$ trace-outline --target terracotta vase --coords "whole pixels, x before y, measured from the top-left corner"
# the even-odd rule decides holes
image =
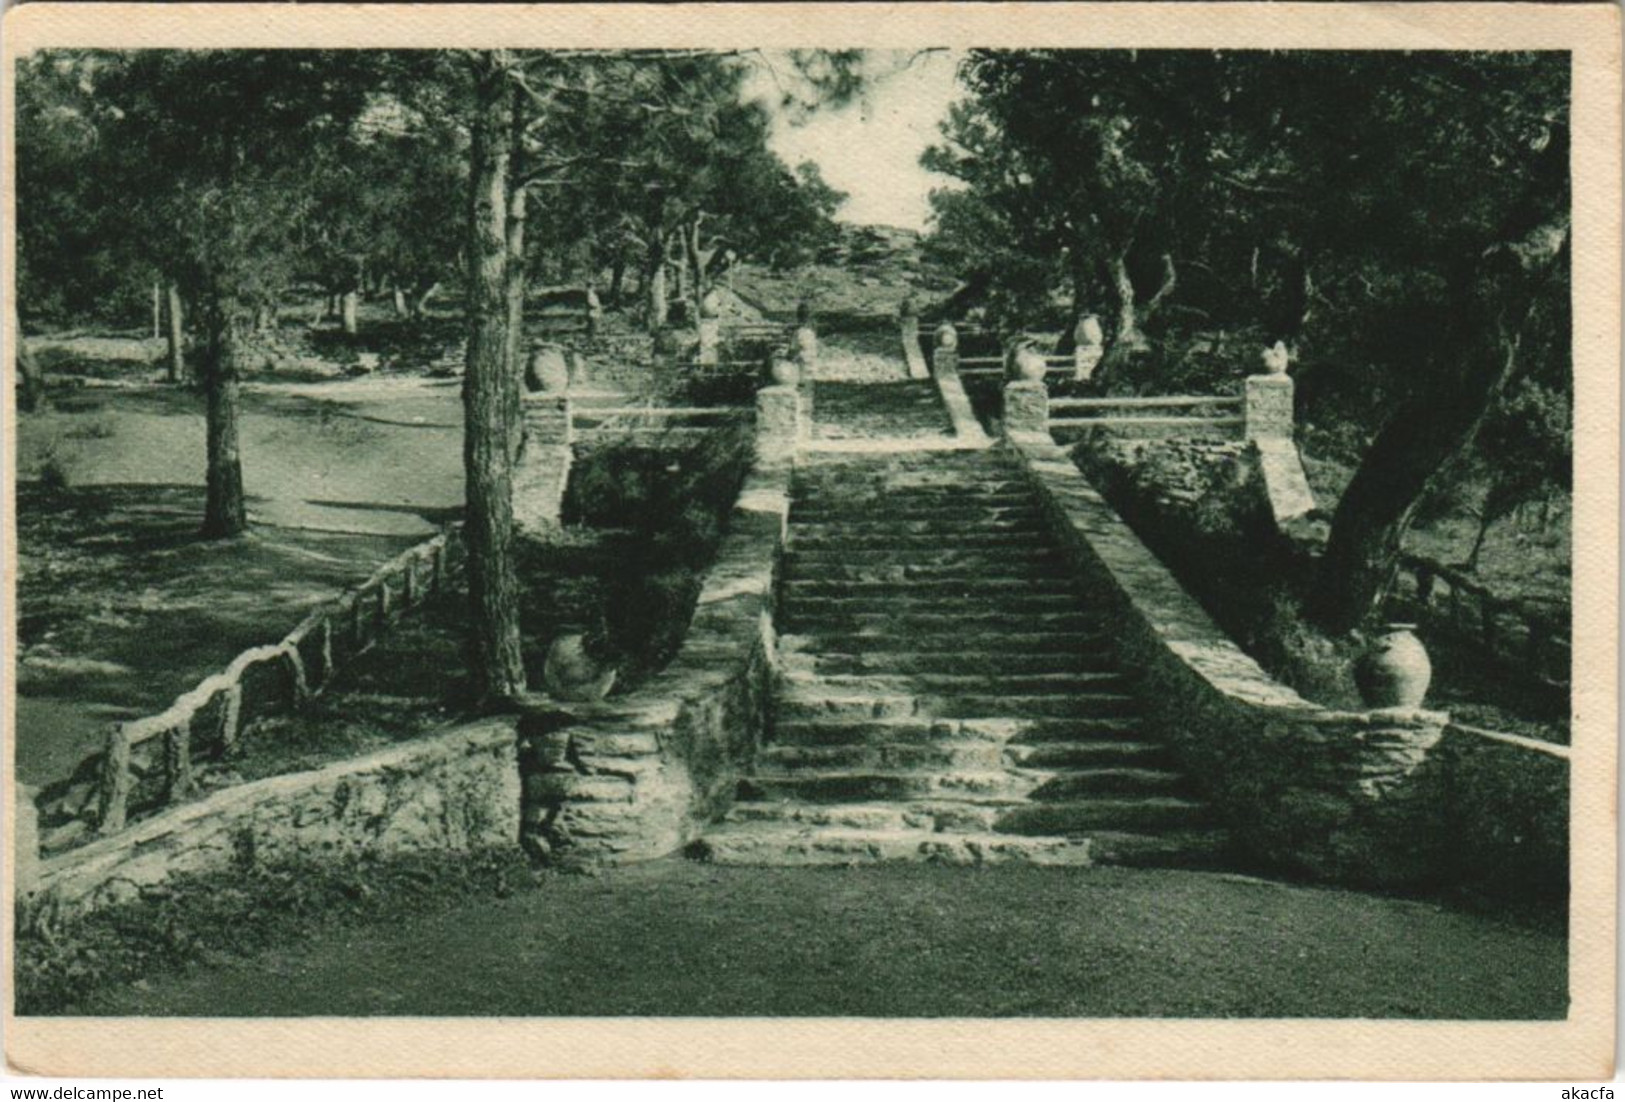
[[[1367,705],[1373,708],[1416,708],[1421,706],[1431,681],[1432,671],[1431,662],[1421,641],[1413,634],[1414,624],[1390,623],[1371,643],[1354,665],[1355,682]]]
[[[937,327],[934,334],[937,347],[946,351],[951,351],[957,349],[958,341],[957,331],[951,323],[945,322]]]
[[[1041,382],[1046,378],[1047,366],[1044,356],[1031,345],[1022,345],[1016,349],[1013,358],[1013,375],[1019,380],[1031,382]]]
[[[818,338],[815,330],[809,326],[803,325],[795,331],[794,338],[797,358],[799,362],[805,365],[816,363],[818,357],[819,345]]]
[[[722,307],[722,299],[718,291],[714,288],[707,291],[700,303],[700,316],[705,319],[714,319],[721,317]]]
[[[1079,318],[1074,331],[1074,341],[1077,346],[1096,348],[1102,347],[1104,343],[1104,334],[1099,318],[1092,314],[1086,314]]]
[[[770,374],[774,384],[784,386],[795,386],[799,382],[800,372],[795,362],[783,357],[775,356],[770,369]]]
[[[618,672],[615,666],[595,661],[586,653],[584,635],[572,633],[555,638],[545,659],[543,675],[544,687],[557,700],[582,702],[602,700],[613,687]]]
[[[526,380],[528,389],[548,393],[561,393],[568,390],[571,376],[569,362],[564,349],[556,345],[547,344],[537,347],[532,353],[527,367]]]

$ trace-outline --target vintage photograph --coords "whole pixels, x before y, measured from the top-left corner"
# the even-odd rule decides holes
[[[28,1019],[1163,1019],[1562,1024],[1573,1019],[1571,764],[1584,738],[1576,702],[1576,134],[1571,50],[942,45],[923,26],[914,46],[343,46],[40,46],[8,56],[9,527],[12,1015]]]

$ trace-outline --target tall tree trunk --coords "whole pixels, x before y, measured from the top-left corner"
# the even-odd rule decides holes
[[[152,304],[151,312],[152,320],[152,340],[157,341],[161,335],[161,288],[158,281],[153,281],[151,298]]]
[[[471,161],[468,236],[469,334],[464,381],[467,574],[472,616],[471,663],[475,691],[480,699],[492,702],[517,695],[526,687],[518,619],[518,587],[513,556],[513,438],[520,411],[520,379],[507,364],[507,225],[512,93],[499,60],[488,53],[475,59],[475,101],[471,130]]]
[[[206,404],[206,499],[202,535],[211,538],[229,538],[243,533],[248,527],[239,444],[239,404],[238,351],[241,322],[236,301],[215,295],[206,306],[207,339],[202,367]]]
[[[359,292],[353,288],[344,293],[341,298],[342,320],[342,330],[346,335],[355,336],[358,332],[358,316]]]
[[[618,253],[612,263],[611,272],[611,278],[607,294],[610,306],[615,309],[619,309],[622,299],[626,266],[625,256]]]
[[[12,330],[16,348],[15,355],[17,365],[18,383],[17,399],[19,408],[23,411],[33,411],[44,407],[47,403],[44,375],[38,360],[31,351],[23,335],[15,300],[11,304]]]
[[[410,317],[410,313],[405,291],[397,284],[392,287],[392,301],[395,315],[398,320],[406,320]]]
[[[647,302],[647,327],[650,332],[656,332],[665,326],[667,319],[667,293],[665,269],[665,253],[664,242],[657,232],[649,248],[645,263],[644,286]]]
[[[526,169],[523,140],[527,117],[524,107],[524,92],[515,86],[512,94],[507,217],[505,230],[506,250],[505,294],[506,298],[506,340],[504,354],[508,372],[516,379],[521,378],[524,366],[524,306],[527,287],[527,271],[525,257],[525,233],[528,197],[524,179]],[[522,419],[516,419],[513,452],[517,459],[522,433]]]
[[[1108,257],[1106,264],[1108,278],[1117,309],[1117,324],[1113,350],[1119,352],[1138,352],[1148,348],[1148,342],[1140,329],[1136,303],[1136,295],[1127,264],[1127,251]]]
[[[184,323],[182,303],[178,285],[171,280],[166,287],[167,317],[167,361],[168,381],[175,383],[182,381],[185,375],[184,350]]]
[[[1391,586],[1404,537],[1424,496],[1443,472],[1469,448],[1499,394],[1518,368],[1521,336],[1538,298],[1563,254],[1569,230],[1566,208],[1474,258],[1453,282],[1454,298],[1446,314],[1454,323],[1440,345],[1450,351],[1431,367],[1427,386],[1413,397],[1378,435],[1337,506],[1310,613],[1322,630],[1338,635],[1356,628],[1377,611]]]

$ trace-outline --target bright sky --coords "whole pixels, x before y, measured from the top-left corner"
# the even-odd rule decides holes
[[[770,76],[759,76],[752,90],[766,98],[774,112],[773,148],[791,167],[808,159],[818,164],[826,181],[851,196],[836,216],[840,221],[924,229],[929,211],[928,191],[952,182],[948,178],[923,170],[917,162],[923,149],[939,140],[938,123],[945,117],[948,104],[962,95],[954,80],[958,55],[948,51],[919,55],[910,66],[893,71],[909,59],[906,53],[876,55],[869,69],[883,73],[863,99],[838,112],[821,109],[802,125],[793,125],[777,107],[778,90]]]

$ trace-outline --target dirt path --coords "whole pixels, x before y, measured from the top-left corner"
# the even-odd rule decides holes
[[[1214,874],[1119,869],[943,868],[924,866],[814,870],[718,868],[674,859],[621,869],[596,878],[557,877],[511,899],[476,902],[388,927],[349,928],[244,960],[109,994],[91,1013],[183,1016],[554,1015],[1063,1016],[1550,1018],[1566,1013],[1565,940],[1420,903]]]

